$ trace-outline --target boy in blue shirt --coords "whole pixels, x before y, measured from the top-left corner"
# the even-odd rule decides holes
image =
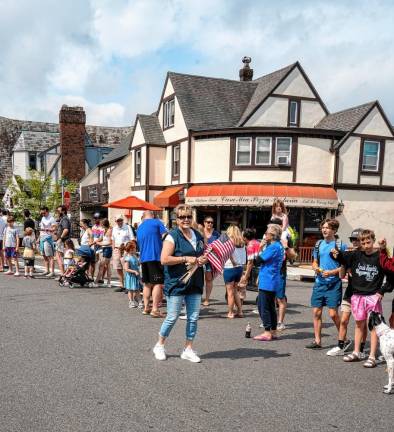
[[[341,303],[342,296],[341,267],[330,255],[331,250],[336,248],[342,251],[346,250],[346,245],[336,239],[335,235],[339,227],[339,222],[335,219],[325,219],[320,225],[323,238],[316,243],[313,255],[313,261],[312,268],[316,273],[316,277],[311,299],[311,306],[313,307],[314,341],[307,345],[306,348],[311,349],[321,349],[322,312],[324,305],[328,307],[330,316],[339,331],[340,321],[338,313],[338,308]]]

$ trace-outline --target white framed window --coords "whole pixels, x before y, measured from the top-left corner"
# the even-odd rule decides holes
[[[251,165],[251,156],[252,142],[252,138],[237,138],[236,143],[236,165]]]
[[[284,165],[290,166],[291,164],[291,154],[292,138],[288,137],[280,137],[276,138],[276,148],[275,161],[275,165],[283,166]]]
[[[362,171],[378,172],[379,168],[380,146],[380,142],[378,141],[365,140],[363,144],[363,152],[362,167]]]
[[[257,137],[256,140],[255,163],[257,165],[271,165],[272,151],[272,141],[270,137]]]
[[[175,99],[170,99],[164,103],[163,116],[163,126],[164,128],[168,128],[174,126],[175,114]]]
[[[289,103],[289,126],[298,126],[299,105],[299,102],[294,100],[290,100]]]
[[[135,150],[135,178],[136,180],[140,180],[141,178],[141,149],[137,149],[139,150]]]
[[[172,175],[174,177],[179,177],[180,171],[180,145],[177,145],[173,147],[173,156]]]

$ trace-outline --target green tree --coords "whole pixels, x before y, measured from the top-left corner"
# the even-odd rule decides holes
[[[64,189],[70,192],[71,194],[75,192],[78,184],[65,182],[62,179],[55,182],[48,176],[41,172],[34,170],[30,170],[28,179],[24,179],[19,176],[14,176],[14,179],[10,181],[8,186],[12,199],[13,206],[12,211],[17,219],[21,219],[23,214],[23,209],[29,209],[34,219],[39,219],[40,207],[47,206],[52,213],[62,202],[62,180],[65,184]]]

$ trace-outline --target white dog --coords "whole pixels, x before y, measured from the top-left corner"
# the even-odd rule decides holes
[[[394,330],[387,326],[382,315],[375,312],[371,312],[368,323],[368,327],[371,332],[374,327],[376,332],[376,333],[379,338],[380,342],[380,349],[386,361],[389,380],[388,384],[384,388],[384,393],[390,394],[394,385],[393,381],[394,369]]]

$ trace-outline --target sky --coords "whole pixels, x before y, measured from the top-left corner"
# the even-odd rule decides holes
[[[150,114],[157,109],[167,71],[233,79],[237,79],[243,55],[251,56],[255,79],[299,60],[331,113],[376,99],[380,101],[390,121],[394,122],[394,1],[390,0],[296,0],[18,0],[0,0],[0,116],[39,121],[57,122],[59,109],[63,104],[84,106],[88,124],[112,126],[126,126],[134,124],[136,113]]]

